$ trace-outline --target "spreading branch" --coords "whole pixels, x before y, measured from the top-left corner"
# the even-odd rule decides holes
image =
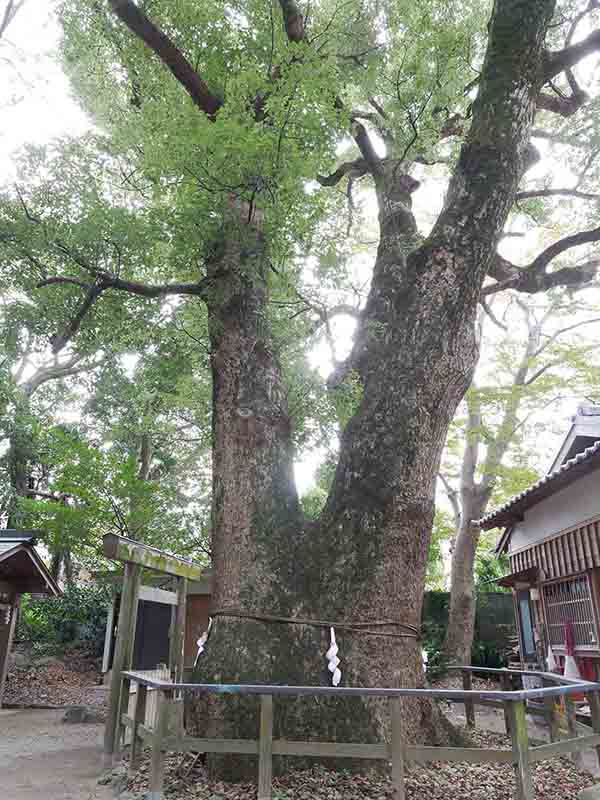
[[[575,66],[583,59],[592,53],[600,51],[600,30],[594,30],[586,37],[579,42],[568,46],[562,50],[549,53],[546,58],[544,74],[545,81],[549,81],[562,72]],[[594,3],[593,8],[600,8],[600,4]]]
[[[562,268],[552,272],[547,272],[547,268],[553,260],[573,247],[600,241],[600,227],[586,231],[582,231],[562,238],[545,249],[526,267],[516,266],[497,253],[487,273],[495,279],[496,283],[484,287],[481,293],[484,297],[506,289],[511,289],[526,293],[536,293],[560,286],[578,288],[592,280],[600,267],[600,259],[591,259],[575,266]]]
[[[327,176],[321,175],[317,175],[318,182],[323,186],[329,187],[337,185],[347,174],[354,179],[364,176],[369,170],[367,162],[364,158],[360,158],[353,161],[342,163],[334,172]]]
[[[535,198],[543,198],[559,196],[572,197],[579,199],[590,200],[600,200],[600,195],[581,191],[575,188],[547,188],[545,189],[539,189],[520,191],[514,196],[517,202]]]
[[[197,107],[213,121],[221,105],[221,100],[211,92],[208,86],[179,49],[175,45],[168,36],[155,25],[132,0],[109,0],[110,7],[123,23],[155,53],[188,93]]]
[[[48,366],[39,367],[30,378],[19,386],[20,391],[27,397],[31,397],[40,386],[50,381],[57,380],[85,372],[91,371],[102,365],[106,359],[102,358],[94,361],[88,361],[84,360],[84,356],[80,354],[75,354],[62,363],[58,362]]]
[[[567,118],[573,115],[586,103],[589,97],[585,91],[579,89],[571,95],[557,94],[552,94],[541,92],[537,98],[537,105],[538,109],[545,110],[563,117]]]
[[[94,283],[89,285],[70,277],[55,277],[46,279],[38,283],[36,288],[59,284],[74,284],[86,287],[86,294],[79,308],[62,333],[52,337],[52,349],[55,354],[61,351],[77,332],[89,310],[106,290],[112,289],[126,292],[147,298],[158,298],[169,295],[191,295],[205,298],[209,286],[217,276],[206,277],[195,283],[146,284],[122,279],[109,273],[99,272]]]

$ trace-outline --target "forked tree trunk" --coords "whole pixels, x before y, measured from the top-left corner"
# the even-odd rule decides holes
[[[208,301],[214,386],[213,485],[214,630],[195,677],[207,681],[313,683],[323,678],[326,634],[311,625],[276,625],[217,613],[223,611],[376,623],[387,619],[419,627],[426,565],[434,508],[434,486],[448,425],[468,386],[478,356],[473,326],[480,291],[527,160],[527,148],[539,85],[543,37],[553,9],[552,0],[501,0],[494,7],[487,55],[471,125],[442,213],[427,241],[419,247],[401,183],[376,164],[372,164],[380,205],[380,243],[369,296],[350,361],[353,383],[360,388],[361,399],[341,438],[340,457],[331,492],[320,521],[302,528],[292,477],[290,431],[280,370],[270,339],[266,310],[266,258],[260,232],[252,225],[228,226],[212,260],[212,275],[219,278]],[[415,686],[421,679],[420,644],[415,640],[339,632],[344,683],[351,685]],[[383,737],[387,723],[380,704],[354,701],[336,704],[280,702],[276,731],[292,738],[322,737],[366,741]],[[198,701],[192,714],[203,734],[256,736],[255,701]],[[432,707],[424,707],[420,715],[413,707],[407,716],[410,739],[433,738]]]

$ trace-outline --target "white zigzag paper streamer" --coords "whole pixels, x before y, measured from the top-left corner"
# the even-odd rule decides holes
[[[196,658],[194,663],[194,667],[196,666],[200,657],[204,651],[207,642],[210,635],[211,630],[213,622],[212,617],[209,617],[209,622],[207,628],[197,641],[197,646],[198,648]]]
[[[338,686],[341,680],[341,672],[338,666],[340,664],[340,660],[337,656],[339,649],[336,642],[334,627],[330,627],[330,646],[325,655],[328,661],[328,669],[332,674],[331,682],[334,687]]]

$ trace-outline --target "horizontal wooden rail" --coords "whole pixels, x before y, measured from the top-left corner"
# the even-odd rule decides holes
[[[507,675],[535,677],[541,678],[550,682],[555,682],[556,684],[568,686],[579,685],[581,681],[574,679],[569,679],[555,673],[541,671],[527,670],[518,670],[506,668],[495,668],[451,665],[447,667],[448,671],[456,671],[470,673],[489,674],[498,676]]]
[[[532,763],[550,758],[575,752],[600,745],[600,735],[595,734],[573,738],[534,747],[530,751],[530,760]]]
[[[460,690],[394,688],[220,684],[199,684],[171,681],[155,677],[155,673],[140,671],[125,671],[121,674],[126,681],[138,684],[138,689],[155,689],[158,697],[156,721],[150,726],[137,704],[144,701],[145,691],[137,691],[133,716],[124,714],[119,718],[123,726],[131,729],[132,753],[138,753],[138,741],[152,742],[149,798],[163,800],[164,756],[165,751],[250,755],[258,757],[258,800],[271,800],[272,756],[368,759],[391,761],[394,800],[404,800],[404,762],[409,761],[420,763],[440,761],[479,763],[513,764],[515,770],[518,800],[533,800],[532,764],[567,753],[578,759],[583,748],[595,748],[600,762],[600,683],[580,681],[564,683],[543,688],[479,691],[468,688]],[[389,742],[365,743],[321,741],[297,741],[273,738],[273,698],[288,696],[322,696],[388,698],[392,733]],[[512,746],[510,750],[410,745],[403,738],[400,698],[425,697],[465,703],[468,724],[474,724],[474,706],[480,704],[503,708]],[[179,723],[175,735],[169,729],[172,710],[186,692],[193,693],[258,695],[260,699],[260,727],[258,739],[216,739],[187,736]],[[529,709],[546,716],[550,724],[551,743],[533,747],[529,744],[526,719],[527,700],[544,699],[543,707]],[[579,737],[572,696],[586,693],[591,710],[592,734]],[[546,684],[559,677],[540,672],[469,668],[463,668],[463,675],[478,671],[498,673],[502,675],[537,676]],[[564,700],[569,739],[557,741],[560,735],[555,698]],[[469,688],[472,682],[467,678],[463,684]]]
[[[498,690],[480,690],[389,688],[280,685],[260,684],[215,684],[172,682],[147,676],[141,671],[126,671],[121,674],[126,678],[151,688],[198,693],[262,695],[281,696],[331,696],[392,698],[397,697],[425,697],[431,699],[443,699],[451,701],[470,700],[524,701],[549,697],[558,697],[581,693],[600,691],[600,682],[577,681],[561,686],[508,691]],[[543,676],[547,673],[521,673]]]

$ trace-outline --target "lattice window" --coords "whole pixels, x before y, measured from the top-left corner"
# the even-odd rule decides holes
[[[0,603],[0,625],[9,625],[11,621],[13,611],[12,606],[8,604]]]
[[[551,644],[560,646],[565,644],[565,626],[568,622],[573,624],[575,642],[576,646],[585,647],[596,646],[598,641],[594,611],[589,581],[587,575],[544,585],[543,592],[548,629],[548,635]]]

